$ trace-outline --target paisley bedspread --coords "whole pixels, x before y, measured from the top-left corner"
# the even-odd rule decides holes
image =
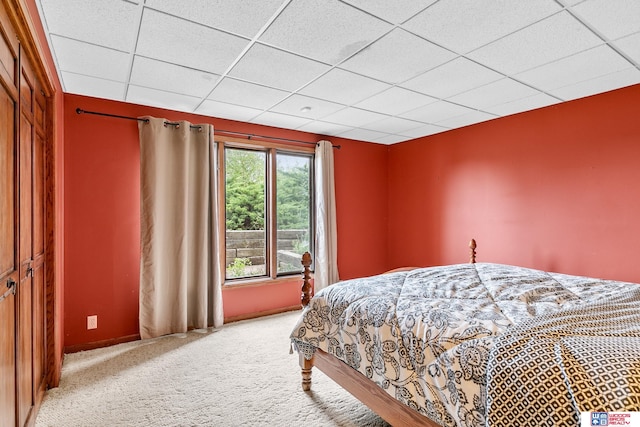
[[[597,324],[606,307],[615,311],[624,303],[629,310],[639,310],[640,285],[560,274],[498,264],[478,263],[425,268],[339,282],[317,293],[303,313],[291,335],[294,346],[308,358],[319,348],[337,357],[373,381],[393,397],[443,426],[480,427],[488,424],[498,426],[512,403],[508,395],[495,399],[493,394],[509,389],[503,385],[521,381],[540,384],[535,378],[508,378],[515,367],[510,361],[520,359],[525,364],[532,364],[531,344],[541,342],[540,333],[551,339],[546,347],[551,353],[540,353],[535,363],[553,358],[565,363],[563,369],[555,369],[553,381],[567,381],[567,376],[580,379],[566,382],[570,396],[579,396],[582,391],[571,388],[583,383],[595,367],[582,360],[576,362],[583,370],[578,372],[569,365],[569,360],[583,359],[590,339],[600,339],[600,332],[611,332],[621,324],[617,320],[607,327]],[[581,407],[569,398],[566,407],[565,419],[577,420],[576,410],[590,410],[590,405]],[[587,319],[595,325],[582,342],[572,341],[576,329],[580,329]],[[583,316],[578,323],[566,328],[558,328],[558,319],[570,318],[576,314]],[[623,339],[640,335],[634,326],[628,326]],[[511,348],[511,357],[501,359],[497,348]],[[633,323],[636,319],[626,311],[621,322]],[[623,345],[634,346],[637,355],[640,340]],[[615,342],[607,354],[614,354],[619,343]]]

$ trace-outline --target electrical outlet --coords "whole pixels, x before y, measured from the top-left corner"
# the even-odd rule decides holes
[[[87,329],[97,329],[97,315],[87,316]]]

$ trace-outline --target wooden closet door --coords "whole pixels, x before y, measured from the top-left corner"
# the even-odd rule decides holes
[[[29,111],[32,94],[32,90],[23,73],[21,77],[20,92],[21,102],[19,132],[19,174],[20,178],[19,229],[19,265],[20,279],[17,294],[18,311],[17,322],[17,335],[18,419],[18,426],[24,426],[29,416],[33,402],[32,356],[33,352],[32,335],[33,324],[32,319],[32,258],[31,254],[32,242],[32,181],[32,161],[33,131]]]
[[[35,130],[32,156],[33,158],[32,215],[32,295],[33,331],[32,335],[33,357],[33,383],[34,399],[36,403],[43,397],[47,384],[46,378],[47,350],[46,332],[47,328],[46,305],[46,273],[45,269],[46,243],[46,174],[45,117],[46,101],[39,86],[36,87],[34,110],[34,122]]]
[[[9,289],[9,285],[18,282],[17,248],[16,219],[16,198],[15,137],[15,103],[4,88],[0,85],[0,107],[2,111],[0,118],[0,235],[2,239],[0,247],[0,295],[5,297],[0,302],[0,379],[0,415],[0,426],[15,426],[15,397],[16,389],[15,374],[16,370],[15,349],[15,308],[16,302],[14,293],[16,285]]]
[[[34,408],[41,398],[45,387],[45,338],[44,239],[44,176],[44,156],[43,111],[39,86],[28,63],[21,62],[20,98],[19,147],[20,204],[19,227],[20,232],[19,247],[19,273],[20,280],[17,293],[18,314],[17,319],[17,397],[18,425],[22,426],[33,421],[35,414]]]
[[[47,207],[52,202],[46,199],[48,182],[47,177],[47,134],[48,100],[11,23],[13,18],[19,30],[21,22],[15,8],[5,9],[6,2],[0,2],[0,427],[19,427],[34,425],[38,406],[42,400],[46,386],[47,370],[47,303],[52,300],[47,300]]]
[[[16,321],[16,297],[14,293],[17,285],[7,286],[19,282],[18,249],[18,216],[17,202],[18,198],[17,137],[16,121],[18,104],[18,44],[4,9],[0,7],[0,300],[0,382],[0,426],[16,426],[16,337],[15,333]]]

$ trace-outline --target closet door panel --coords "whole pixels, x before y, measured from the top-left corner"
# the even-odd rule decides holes
[[[33,161],[32,236],[32,277],[33,293],[32,298],[33,328],[33,387],[34,393],[44,393],[46,386],[46,281],[45,261],[46,235],[45,231],[46,221],[46,194],[45,187],[46,181],[45,134],[42,120],[44,107],[44,98],[39,96],[40,89],[36,87],[35,122],[35,127],[33,151]]]
[[[15,86],[17,70],[18,55],[17,54],[18,49],[16,36],[9,22],[9,19],[4,8],[0,8],[0,80],[3,80],[8,85]]]
[[[15,335],[14,331],[15,323],[15,297],[11,295],[0,303],[0,377],[3,379],[0,382],[0,412],[2,415],[0,418],[0,426],[5,427],[15,427],[16,423],[15,416],[15,389],[16,385],[15,378]]]
[[[0,291],[6,284],[6,280],[10,274],[17,270],[16,261],[17,240],[16,217],[16,199],[17,193],[16,170],[16,121],[18,92],[17,83],[18,46],[16,36],[12,29],[4,8],[0,8],[0,215],[0,286]]]
[[[20,280],[17,292],[18,309],[17,340],[18,413],[18,425],[22,427],[26,423],[33,405],[33,390],[32,361],[33,349],[32,336],[33,326],[32,312],[33,296],[32,259],[31,255],[32,241],[32,190],[33,183],[32,174],[33,132],[30,120],[21,113],[20,128],[20,147],[19,151],[20,183],[20,244],[19,249],[20,271]],[[23,90],[21,88],[21,99],[24,100]]]
[[[18,113],[18,92],[17,88],[18,48],[17,39],[4,8],[0,6],[0,299],[0,372],[0,427],[15,427],[17,422],[16,417],[16,306],[15,285],[10,288],[6,285],[19,282],[18,249],[18,197],[17,138],[16,118]]]
[[[0,87],[0,237],[0,295],[6,295],[0,303],[0,379],[0,422],[0,426],[14,427],[16,423],[15,414],[16,371],[15,344],[15,308],[16,300],[14,295],[7,286],[10,282],[18,282],[16,219],[16,207],[17,193],[15,159],[15,120],[16,104],[1,84]]]
[[[28,62],[21,61],[20,95],[19,150],[20,201],[19,228],[20,232],[19,245],[19,261],[20,281],[17,297],[18,310],[17,317],[17,401],[18,425],[32,424],[35,417],[35,408],[44,393],[46,382],[46,344],[45,333],[46,329],[45,266],[45,223],[46,219],[45,182],[46,177],[45,152],[44,109],[45,101],[38,82]]]
[[[46,318],[45,314],[46,310],[45,301],[45,279],[44,268],[39,268],[34,270],[32,294],[32,306],[33,340],[32,344],[33,366],[33,384],[32,389],[35,394],[42,393],[46,390],[46,355],[45,324]],[[34,403],[39,398],[35,395],[33,395]]]
[[[6,278],[10,274],[16,270],[16,218],[15,202],[16,198],[15,137],[15,103],[4,88],[0,86],[0,187],[0,236],[2,236],[2,243],[0,247],[0,279]],[[2,281],[0,285],[5,285],[6,281]]]

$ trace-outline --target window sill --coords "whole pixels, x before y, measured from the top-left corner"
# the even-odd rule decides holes
[[[258,287],[278,284],[290,282],[300,282],[302,285],[303,277],[302,273],[287,276],[283,276],[275,279],[265,277],[261,277],[229,281],[225,281],[223,285],[223,289],[239,288],[248,287]]]

